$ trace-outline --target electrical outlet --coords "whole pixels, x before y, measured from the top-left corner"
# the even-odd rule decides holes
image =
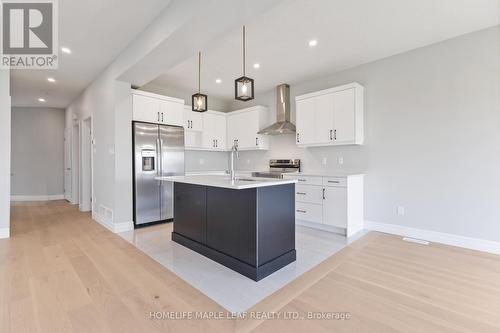
[[[339,165],[343,165],[344,161],[343,156],[339,156],[337,159],[338,166]]]
[[[323,157],[322,160],[322,165],[327,165],[327,157]]]
[[[199,164],[202,165],[206,164],[205,163],[205,160],[202,158],[199,159]]]
[[[397,215],[400,216],[405,216],[405,207],[401,206],[397,206]]]

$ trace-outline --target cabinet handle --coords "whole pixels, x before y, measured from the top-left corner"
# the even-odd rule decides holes
[[[306,211],[304,210],[297,209],[296,211],[300,213],[306,213]]]
[[[325,188],[323,188],[322,191],[323,195],[322,196],[324,201],[325,199]]]
[[[338,181],[335,181],[329,180],[328,183],[333,183],[337,184],[341,182]]]
[[[213,146],[215,149],[215,140],[213,138]]]
[[[193,126],[193,122],[191,119],[190,123],[190,127],[192,130]]]
[[[306,195],[306,193],[304,192],[296,192],[296,194],[301,195]]]
[[[260,145],[258,143],[258,137],[256,137],[256,146]]]
[[[333,130],[330,130],[330,140],[333,140]]]
[[[334,133],[334,140],[337,140],[337,136],[336,133],[337,135],[337,131],[335,128]]]
[[[296,137],[297,143],[300,143],[300,139],[299,134],[298,132],[296,135],[297,139]]]
[[[164,114],[162,111],[161,116],[161,121],[164,122]]]
[[[160,112],[157,112],[157,120],[159,123],[160,119]]]
[[[305,180],[307,179],[298,179],[298,181],[303,182],[307,181]]]
[[[215,140],[216,144],[216,147],[218,147],[218,139]]]

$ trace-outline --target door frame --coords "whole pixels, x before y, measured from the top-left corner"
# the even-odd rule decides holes
[[[92,211],[93,193],[93,131],[92,116],[89,116],[81,121],[80,141],[81,143],[80,148],[80,165],[79,190],[79,210],[85,212]]]
[[[71,155],[72,175],[71,180],[72,184],[71,189],[72,192],[71,197],[71,203],[75,205],[79,203],[79,197],[80,199],[79,190],[79,182],[80,174],[79,176],[80,164],[80,125],[79,121],[75,120],[72,125],[71,138]]]

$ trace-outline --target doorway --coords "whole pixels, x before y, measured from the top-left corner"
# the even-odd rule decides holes
[[[71,198],[71,204],[79,204],[79,183],[80,175],[79,177],[80,163],[80,129],[79,122],[75,121],[72,128],[71,153],[72,176],[71,179],[71,189],[72,193]]]
[[[81,127],[81,159],[80,196],[80,211],[86,212],[92,210],[92,148],[92,121],[91,117],[84,119]]]

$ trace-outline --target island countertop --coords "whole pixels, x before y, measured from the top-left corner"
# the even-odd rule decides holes
[[[262,187],[296,183],[297,179],[276,179],[253,177],[246,177],[238,176],[235,181],[232,182],[229,175],[188,175],[186,176],[155,177],[155,179],[162,181],[175,182],[198,185],[224,188],[231,189],[246,189]]]

